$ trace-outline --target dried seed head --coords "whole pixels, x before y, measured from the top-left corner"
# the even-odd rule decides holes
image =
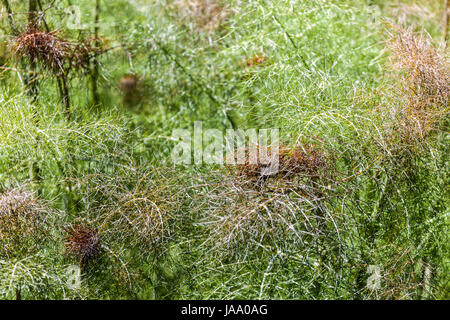
[[[237,166],[238,172],[238,176],[244,176],[248,178],[260,178],[263,172],[268,171],[275,161],[278,161],[278,170],[270,176],[282,176],[286,178],[292,176],[297,175],[320,176],[324,169],[328,168],[327,159],[324,151],[318,147],[310,145],[305,145],[301,147],[299,146],[292,148],[285,146],[280,146],[277,154],[267,146],[267,152],[260,152],[260,148],[259,145],[256,149],[258,155],[258,159],[257,163],[250,163],[250,157],[247,157],[245,163]]]
[[[72,70],[89,70],[89,63],[91,59],[104,50],[104,41],[101,39],[86,38],[78,42],[70,42],[63,39],[59,36],[57,31],[48,32],[30,27],[14,39],[13,48],[17,55],[32,62],[39,62],[47,69],[57,74],[66,73]]]
[[[310,175],[317,175],[321,173],[319,172],[327,167],[327,163],[325,154],[323,150],[317,147],[310,145],[305,145],[302,147],[296,146],[294,149],[284,148],[280,151],[280,165],[282,174],[286,176],[294,174],[300,174],[302,173]]]
[[[46,68],[58,73],[64,71],[64,61],[69,53],[70,51],[70,44],[58,37],[57,32],[44,32],[31,27],[14,39],[14,48],[16,53],[23,58],[27,58],[32,62],[41,62]]]
[[[69,234],[65,239],[65,245],[68,252],[77,256],[80,260],[82,265],[86,265],[98,256],[100,252],[100,239],[98,233],[93,229],[79,223],[75,223],[65,230]]]

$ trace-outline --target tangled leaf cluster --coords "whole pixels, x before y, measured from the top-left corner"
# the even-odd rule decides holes
[[[421,140],[449,113],[450,83],[450,73],[448,64],[436,48],[432,47],[430,38],[416,34],[411,28],[405,29],[399,26],[392,25],[390,37],[386,43],[391,52],[390,60],[397,79],[401,87],[398,91],[401,100],[398,105],[399,119],[402,133],[406,141],[413,139]]]
[[[0,194],[0,255],[4,255],[9,256],[13,254],[17,254],[24,250],[28,252],[45,236],[45,221],[46,209],[39,201],[32,192],[16,189],[14,189]]]

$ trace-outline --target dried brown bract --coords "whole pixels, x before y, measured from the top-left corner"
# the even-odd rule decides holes
[[[88,226],[84,225],[80,223],[74,223],[69,227],[64,230],[69,234],[65,239],[65,245],[68,252],[69,253],[74,255],[80,259],[80,264],[84,266],[94,259],[99,255],[101,247],[100,242],[100,238],[98,232],[94,229]]]

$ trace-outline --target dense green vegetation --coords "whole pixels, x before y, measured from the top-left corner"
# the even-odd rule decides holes
[[[448,102],[450,91],[448,52],[442,22],[445,1],[321,0],[262,1],[214,0],[95,0],[1,0],[0,36],[0,298],[7,299],[449,299],[449,159]],[[229,166],[208,164],[174,165],[171,155],[177,141],[171,136],[174,129],[192,129],[196,120],[207,130],[278,128],[283,149],[281,174],[259,180],[247,165]]]

